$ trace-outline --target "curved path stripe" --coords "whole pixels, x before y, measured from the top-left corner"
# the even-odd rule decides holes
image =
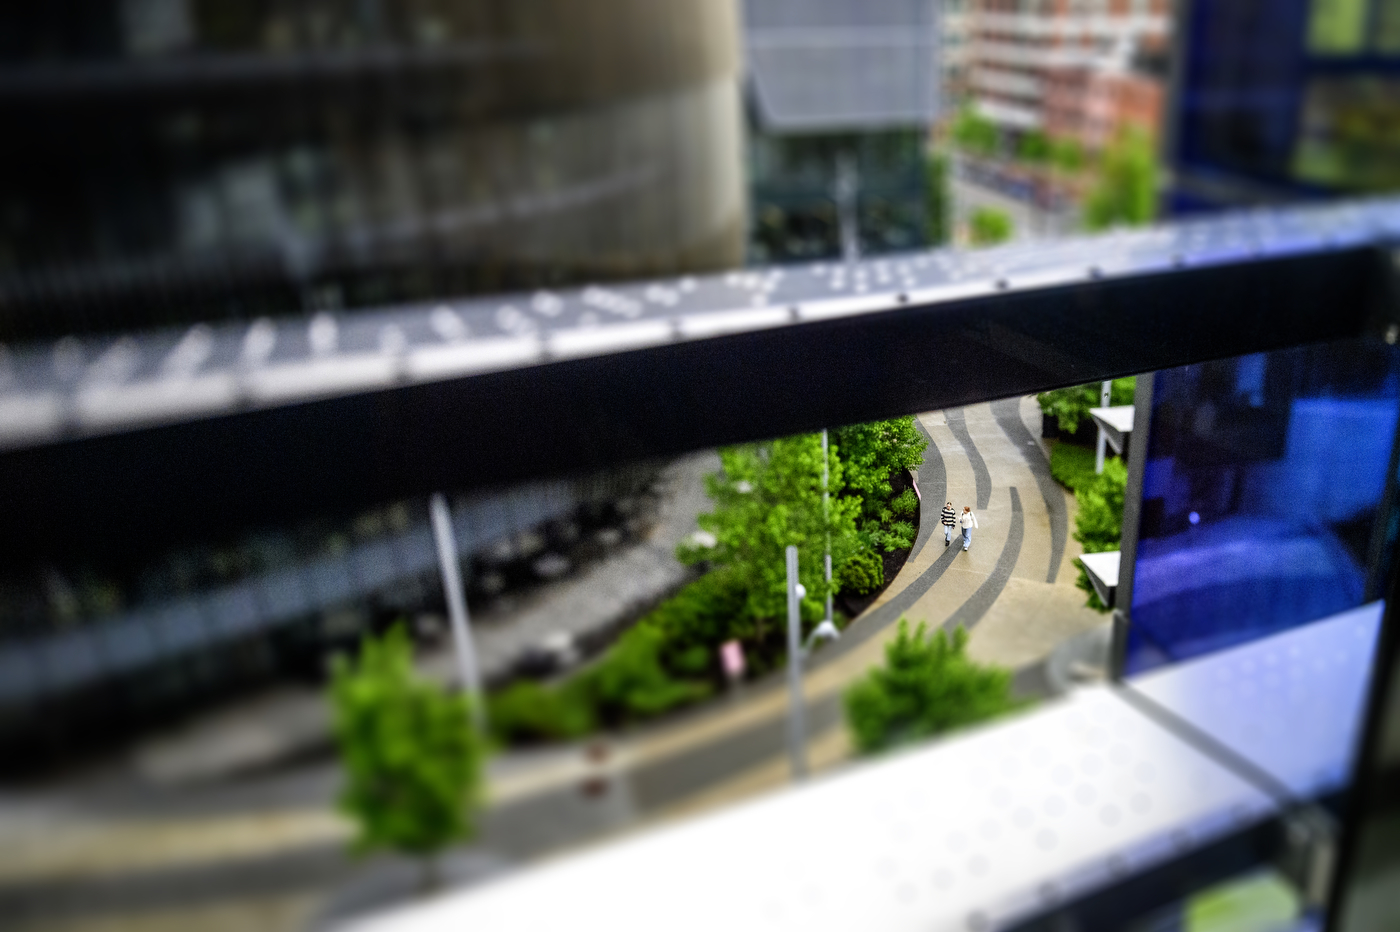
[[[989,503],[992,483],[988,468],[981,454],[973,442],[967,428],[963,408],[945,410],[947,425],[965,450],[974,473],[977,503],[976,507],[978,511],[985,509]]]
[[[1036,481],[1050,517],[1051,531],[1051,550],[1046,582],[1053,584],[1056,580],[1066,546],[1068,518],[1064,491],[1051,474],[1048,462],[1040,450],[1039,445],[1020,417],[1020,399],[1006,399],[989,405],[997,422],[1012,444],[1019,449]]]
[[[1001,554],[992,572],[973,594],[944,622],[943,628],[949,630],[957,626],[971,629],[986,613],[999,596],[1010,578],[1018,559],[1024,536],[1025,523],[1023,510],[1017,487],[1009,488],[1012,508],[1009,532]]]
[[[919,533],[906,563],[915,559],[936,528],[940,528],[942,502],[946,501],[947,476],[946,467],[940,452],[932,437],[916,416],[914,420],[915,427],[928,443],[923,462],[918,471],[918,480],[921,497]]]
[[[830,662],[850,652],[892,624],[935,584],[954,561],[961,548],[949,547],[926,569],[902,590],[882,604],[863,613],[843,632],[841,639],[816,654],[808,666],[809,670]],[[980,511],[990,499],[991,479],[984,460],[968,433],[961,409],[945,412],[951,429],[956,414],[957,428],[954,432],[973,466]],[[940,479],[940,493],[936,501],[944,501],[946,493],[946,467],[940,455],[937,459]],[[927,509],[921,508],[920,538],[926,525],[931,531],[936,519],[929,516],[928,511],[935,507],[931,504]],[[904,566],[909,565],[918,551],[917,546]],[[919,429],[929,437],[931,447],[936,450],[927,431],[919,424]],[[1019,509],[1012,520],[1020,520]],[[933,501],[932,497],[926,494],[925,501]],[[936,505],[937,512],[941,513],[941,505]],[[921,488],[923,479],[921,468]]]

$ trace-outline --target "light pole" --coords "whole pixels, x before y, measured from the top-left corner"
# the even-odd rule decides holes
[[[1104,468],[1106,448],[1106,434],[1103,426],[1099,425],[1097,429],[1096,460],[1096,474],[1102,474]],[[1103,381],[1101,385],[1101,407],[1109,407],[1111,399],[1112,381]]]
[[[833,619],[832,560],[830,548],[831,544],[829,521],[829,459],[828,431],[824,427],[821,436],[823,459],[822,484],[822,498],[825,541],[825,553],[824,560],[826,589],[824,622],[831,623]]]
[[[479,673],[470,631],[470,622],[459,567],[456,543],[452,528],[450,512],[445,497],[440,493],[435,493],[430,500],[430,514],[458,663],[459,676],[464,690],[471,697],[473,714],[477,728],[484,731],[486,722]]]
[[[790,710],[788,726],[789,755],[794,779],[800,780],[806,777],[804,706],[801,681],[802,647],[801,636],[800,604],[805,592],[798,579],[798,551],[796,546],[788,545],[786,551]]]

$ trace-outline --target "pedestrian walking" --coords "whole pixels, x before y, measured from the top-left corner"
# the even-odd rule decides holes
[[[946,503],[941,515],[941,522],[945,529],[945,548],[951,543],[951,537],[957,518],[957,514],[950,500]]]
[[[971,541],[971,529],[978,526],[977,520],[970,507],[971,506],[964,506],[964,510],[959,519],[963,540],[963,551],[969,550]]]

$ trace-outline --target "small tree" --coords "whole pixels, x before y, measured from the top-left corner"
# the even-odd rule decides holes
[[[807,593],[802,612],[807,621],[821,618],[826,591],[823,554],[829,540],[834,566],[842,566],[857,549],[856,518],[862,502],[839,495],[843,487],[843,462],[836,454],[830,455],[829,506],[822,507],[822,453],[819,435],[809,434],[721,449],[722,471],[706,478],[707,492],[716,509],[699,517],[699,526],[716,538],[713,548],[682,544],[676,555],[684,562],[708,561],[726,570],[739,590],[745,593],[744,614],[755,621],[755,637],[762,642],[769,629],[767,622],[784,617],[786,610],[785,547],[795,544],[799,549],[799,576]]]
[[[891,477],[894,472],[918,468],[923,462],[923,454],[928,442],[915,426],[913,415],[888,420],[851,425],[833,430],[831,436],[835,452],[841,463],[845,495],[860,499],[860,530],[871,546],[894,550],[907,545],[884,539],[889,535],[881,527],[893,513]],[[913,513],[911,508],[897,513],[903,515]]]
[[[1079,141],[1072,137],[1061,137],[1050,140],[1049,158],[1054,167],[1067,174],[1076,174],[1084,168],[1085,162],[1084,150]]]
[[[1078,509],[1074,538],[1082,545],[1085,554],[1112,551],[1121,548],[1122,525],[1127,474],[1125,465],[1121,459],[1106,460],[1103,472],[1075,492]],[[1090,581],[1081,561],[1075,560],[1079,566],[1078,587],[1089,594],[1087,605],[1103,612],[1110,610],[1099,598]]]
[[[967,631],[959,626],[950,637],[941,629],[929,638],[922,622],[911,634],[907,618],[900,619],[895,639],[885,646],[885,666],[874,668],[847,690],[844,697],[847,721],[858,752],[871,755],[1000,716],[1021,705],[1010,696],[1010,673],[1002,669],[977,665],[965,656]]]
[[[1098,169],[1098,179],[1085,204],[1085,226],[1093,232],[1115,226],[1140,226],[1151,222],[1156,215],[1158,172],[1150,141],[1144,132],[1134,127],[1127,127],[1102,154]]]
[[[1051,143],[1048,137],[1042,132],[1038,130],[1029,130],[1021,136],[1017,149],[1018,157],[1023,161],[1033,164],[1041,164],[1050,161],[1052,153]]]
[[[475,816],[480,804],[485,745],[473,725],[467,697],[447,693],[441,685],[414,675],[411,642],[403,626],[398,624],[380,639],[366,638],[357,663],[339,657],[334,668],[331,692],[336,736],[347,781],[338,803],[358,823],[359,833],[353,844],[357,853],[389,848],[423,859],[425,888],[437,884],[436,857],[447,846],[475,834]]]
[[[970,228],[969,233],[972,244],[976,246],[992,246],[1009,240],[1013,233],[1013,226],[1010,216],[1003,211],[988,207],[977,207],[970,216]]]
[[[953,140],[959,147],[971,154],[986,157],[994,155],[999,147],[1000,135],[996,125],[978,112],[975,108],[969,106],[963,108],[955,119],[952,129]]]

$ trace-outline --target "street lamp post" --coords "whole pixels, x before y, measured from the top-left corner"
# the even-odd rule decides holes
[[[485,727],[485,713],[478,667],[470,631],[470,621],[460,573],[456,543],[452,528],[450,512],[445,497],[440,493],[435,493],[430,500],[430,513],[445,595],[454,639],[459,675],[463,690],[472,698],[472,708],[476,726],[482,731]]]
[[[804,708],[801,679],[802,652],[800,606],[805,591],[798,580],[798,551],[796,546],[789,545],[786,550],[790,710],[788,726],[789,755],[794,779],[800,780],[806,777]]]
[[[826,587],[825,608],[825,623],[833,623],[832,561],[829,516],[829,455],[828,432],[824,427],[821,436],[823,459],[822,486],[822,499],[825,540],[825,551],[824,562]]]
[[[1103,426],[1099,425],[1097,431],[1096,458],[1095,474],[1102,474],[1104,468],[1106,451],[1106,434]],[[1101,407],[1109,407],[1111,400],[1112,381],[1103,381],[1101,385]]]

